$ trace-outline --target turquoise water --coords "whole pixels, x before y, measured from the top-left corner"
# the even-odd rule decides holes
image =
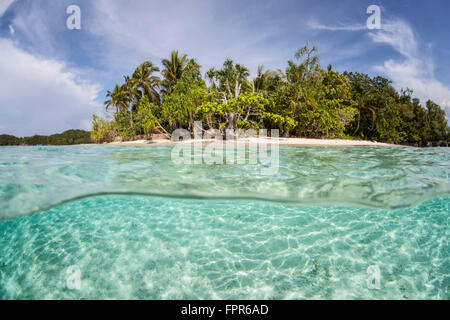
[[[0,147],[0,230],[0,299],[48,298],[89,299],[119,298],[130,299],[343,299],[365,298],[370,299],[449,299],[450,273],[449,248],[450,153],[447,148],[302,147],[280,147],[280,167],[276,175],[262,176],[258,165],[175,165],[170,160],[171,147],[137,147],[78,146],[74,147]],[[368,283],[368,267],[380,270],[379,287],[373,288]],[[79,288],[68,287],[69,271],[74,267],[79,271]]]

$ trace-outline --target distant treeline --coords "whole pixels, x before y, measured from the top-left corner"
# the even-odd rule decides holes
[[[29,137],[17,137],[10,135],[0,135],[0,146],[28,145],[67,145],[84,144],[88,144],[93,143],[90,132],[82,130],[67,130],[65,132],[48,136],[36,135]]]

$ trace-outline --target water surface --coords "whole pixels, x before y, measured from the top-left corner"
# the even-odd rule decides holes
[[[412,206],[440,195],[448,195],[450,188],[450,151],[446,148],[374,147],[280,147],[278,173],[271,175],[262,175],[260,166],[251,164],[241,165],[176,165],[171,160],[172,146],[127,147],[123,146],[75,146],[71,147],[0,147],[0,220],[45,210],[56,204],[79,197],[105,193],[133,193],[153,195],[223,199],[259,199],[306,204],[354,204],[378,208],[395,208]]]

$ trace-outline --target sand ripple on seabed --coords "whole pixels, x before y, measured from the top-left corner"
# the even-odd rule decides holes
[[[449,198],[436,199],[411,209],[388,211],[346,207],[312,207],[251,202],[176,200],[146,197],[95,197],[63,205],[47,212],[5,222],[0,225],[0,298],[88,298],[163,299],[280,299],[313,298],[339,299],[343,298],[448,299],[448,214]],[[81,291],[67,289],[67,267],[77,265],[81,272]],[[370,290],[367,286],[367,267],[376,265],[381,271],[381,290]]]

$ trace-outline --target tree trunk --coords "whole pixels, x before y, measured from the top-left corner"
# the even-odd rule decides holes
[[[156,118],[155,119],[155,120],[157,124],[156,131],[157,129],[159,133],[163,134],[166,138],[170,139],[171,137],[171,136],[162,126]]]
[[[190,132],[193,132],[194,125],[194,121],[192,113],[189,113],[189,128],[188,128]]]
[[[235,89],[235,97],[238,97],[240,93],[240,89],[241,85],[239,84],[238,80],[236,80]]]
[[[228,92],[230,96],[231,99],[233,97],[232,94],[229,83],[228,79],[226,79],[226,85]]]
[[[356,135],[357,131],[358,132],[360,125],[360,108],[358,108],[358,116],[357,127],[353,134],[354,135]]]
[[[230,112],[230,113],[228,117],[228,128],[231,129],[235,129],[235,124],[234,126],[235,118],[235,114],[234,112]]]

